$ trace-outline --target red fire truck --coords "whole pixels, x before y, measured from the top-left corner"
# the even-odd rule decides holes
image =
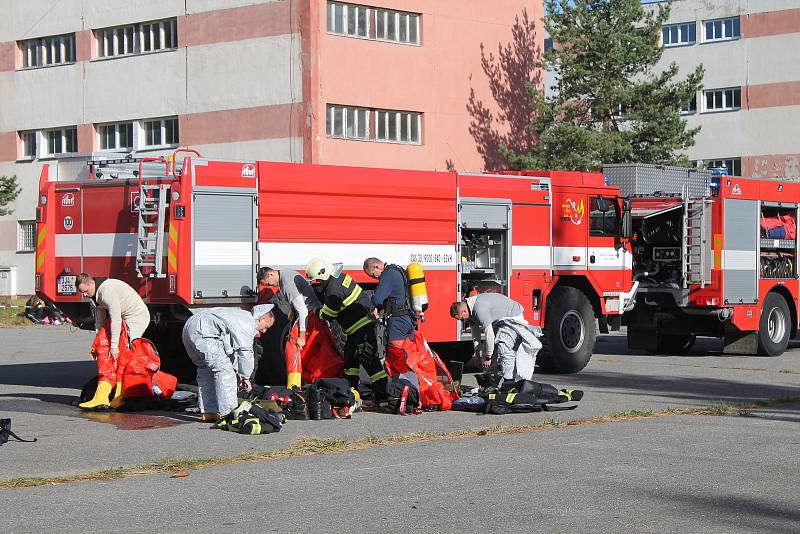
[[[698,335],[723,338],[725,353],[781,355],[798,329],[797,219],[800,202],[800,184],[785,181],[744,179],[701,170],[638,164],[605,166],[604,172],[630,199],[632,206],[634,277],[639,283],[634,309],[625,315],[629,347],[658,352],[674,353],[689,350]]]
[[[474,292],[499,291],[524,304],[528,321],[543,328],[545,347],[538,361],[549,371],[578,372],[589,362],[595,342],[595,318],[601,331],[619,327],[621,313],[632,303],[631,254],[624,228],[631,226],[617,188],[605,185],[602,174],[566,172],[523,172],[504,174],[474,174],[347,167],[253,161],[212,161],[190,151],[179,151],[179,158],[79,158],[44,167],[40,179],[36,273],[36,291],[54,302],[77,322],[87,322],[91,308],[76,292],[75,279],[80,272],[125,280],[137,289],[151,309],[154,321],[147,335],[155,341],[165,359],[181,353],[180,327],[194,309],[223,305],[246,306],[254,302],[255,272],[260,265],[303,271],[307,261],[316,256],[343,263],[347,272],[369,288],[372,281],[362,273],[362,261],[371,256],[402,265],[417,261],[425,267],[430,306],[421,328],[428,341],[458,343],[437,347],[451,355],[467,347],[470,336],[449,314],[449,304]]]

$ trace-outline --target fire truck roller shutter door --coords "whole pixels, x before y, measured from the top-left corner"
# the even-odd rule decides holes
[[[202,298],[248,296],[248,292],[254,287],[255,259],[255,240],[256,234],[254,213],[255,205],[252,194],[213,194],[197,193],[194,202],[194,294],[199,297],[198,292],[202,293]]]
[[[759,260],[758,256],[759,240],[759,208],[757,200],[724,199],[724,246],[722,260],[723,265],[724,289],[723,299],[725,304],[754,304],[758,297],[758,288]]]

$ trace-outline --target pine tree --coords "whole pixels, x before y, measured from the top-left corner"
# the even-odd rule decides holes
[[[538,141],[527,154],[518,154],[503,146],[503,154],[516,168],[565,169],[586,170],[599,168],[605,163],[639,162],[650,163],[689,164],[681,152],[692,145],[699,128],[689,129],[679,112],[696,94],[701,87],[704,70],[701,64],[683,80],[675,80],[679,68],[673,63],[662,72],[655,72],[656,63],[661,59],[662,51],[659,40],[662,25],[669,15],[670,3],[646,11],[638,0],[546,0],[544,25],[556,46],[544,54],[539,66],[553,70],[556,80],[553,97],[545,98],[540,87],[528,87],[536,117],[529,127]]]
[[[12,175],[13,176],[4,176],[0,177],[0,216],[6,216],[14,211],[6,208],[7,204],[14,201],[22,190],[18,187],[16,176]]]

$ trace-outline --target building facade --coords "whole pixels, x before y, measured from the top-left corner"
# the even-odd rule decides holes
[[[800,3],[796,0],[719,0],[713,1],[673,0],[670,18],[662,29],[662,43],[664,50],[661,68],[675,61],[683,77],[702,63],[705,68],[703,88],[683,111],[690,127],[701,126],[695,146],[688,150],[688,157],[702,165],[719,166],[724,163],[732,174],[759,177],[779,177],[796,180],[800,179],[800,62],[797,57],[800,46]]]
[[[152,155],[170,153],[178,146],[193,147],[209,158],[282,161],[424,169],[482,170],[485,166],[480,139],[470,131],[476,118],[468,112],[469,99],[478,100],[489,114],[499,115],[482,61],[482,47],[492,50],[512,40],[513,28],[524,11],[532,21],[542,18],[542,1],[425,0],[379,0],[354,3],[325,0],[78,0],[9,2],[0,25],[0,176],[15,175],[22,189],[10,216],[0,217],[0,266],[16,266],[19,295],[33,292],[36,194],[41,167],[49,163],[58,180],[58,162],[80,153],[119,152]]]

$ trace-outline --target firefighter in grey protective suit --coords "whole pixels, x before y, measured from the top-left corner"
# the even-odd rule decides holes
[[[450,312],[452,317],[468,323],[472,334],[476,360],[484,369],[499,368],[505,380],[514,381],[522,379],[531,380],[535,368],[536,356],[542,346],[537,337],[541,337],[541,329],[530,326],[523,316],[523,306],[505,295],[494,293],[482,293],[462,301],[453,303]],[[485,342],[481,348],[481,333],[485,334]]]
[[[240,386],[247,391],[251,390],[250,378],[254,368],[253,343],[257,332],[263,333],[274,324],[275,319],[272,312],[273,304],[256,305],[251,312],[235,308],[212,308],[198,312],[187,321],[182,332],[182,339],[191,360],[198,367],[197,376],[199,407],[204,421],[213,421],[224,417],[238,405],[237,393]]]

